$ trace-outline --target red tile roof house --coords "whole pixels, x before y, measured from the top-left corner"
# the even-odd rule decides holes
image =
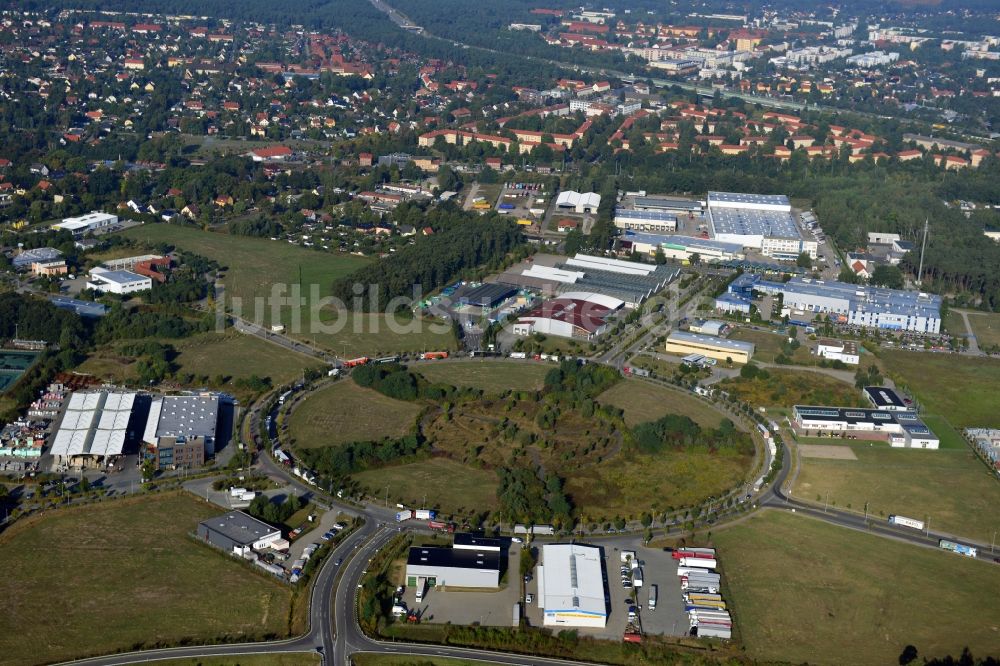
[[[259,162],[271,160],[283,160],[291,156],[293,151],[289,148],[285,146],[269,146],[271,147],[262,148],[251,151],[250,155],[255,162]]]

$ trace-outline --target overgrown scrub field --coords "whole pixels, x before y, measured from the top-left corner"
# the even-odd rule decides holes
[[[176,373],[213,378],[220,375],[232,379],[245,379],[253,375],[260,377],[270,377],[276,386],[301,376],[303,370],[319,366],[319,362],[279,346],[268,343],[255,336],[243,334],[230,329],[224,333],[206,332],[188,338],[163,340],[178,352],[172,361],[177,367]],[[135,379],[134,357],[119,352],[122,342],[103,346],[81,365],[80,371],[119,380]]]
[[[776,358],[782,353],[782,349],[788,338],[784,335],[771,332],[740,328],[728,337],[735,340],[751,342],[755,345],[754,359],[761,362],[774,363]],[[800,330],[798,338],[801,344],[799,348],[794,351],[790,358],[797,364],[808,365],[815,365],[816,359],[809,352],[804,341],[805,337]]]
[[[669,413],[686,415],[703,427],[717,427],[723,415],[702,401],[680,389],[674,389],[638,379],[625,379],[598,396],[599,402],[617,407],[623,410],[626,424],[632,426],[643,422],[655,420]]]
[[[486,399],[456,405],[449,412],[442,411],[424,427],[423,432],[438,453],[469,466],[487,469],[503,468],[522,458],[550,470],[560,469],[571,463],[575,470],[599,463],[621,450],[622,439],[611,424],[573,410],[564,410],[550,423],[540,423],[544,413],[554,413],[548,406],[532,397],[503,400]]]
[[[0,615],[0,651],[6,664],[46,663],[148,645],[175,643],[184,640],[202,642],[228,637],[242,641],[287,635],[291,594],[287,586],[251,571],[231,557],[188,538],[199,522],[221,511],[185,493],[171,493],[56,511],[17,523],[0,536],[0,555],[11,574],[0,579],[0,593],[14,611]]]
[[[941,416],[958,429],[969,427],[1000,427],[1000,411],[997,407],[997,389],[1000,385],[1000,360],[991,358],[975,358],[952,354],[894,351],[884,351],[881,355],[886,370],[897,384],[912,391],[918,399],[922,410],[928,414]]]
[[[409,506],[419,506],[425,496],[432,499],[436,504],[462,515],[474,512],[495,509],[497,504],[497,477],[494,471],[473,468],[445,457],[433,457],[415,462],[367,470],[354,474],[353,479],[375,497],[383,496],[388,485],[393,496]]]
[[[289,433],[296,446],[304,448],[315,448],[366,440],[374,440],[402,435],[409,431],[421,409],[421,405],[392,399],[371,389],[362,388],[349,379],[337,382],[311,395],[295,408],[289,420]]]
[[[736,377],[723,380],[716,385],[738,398],[755,406],[778,407],[790,407],[797,404],[812,405],[863,406],[861,394],[854,386],[815,371],[800,371],[768,368],[766,378],[758,376],[752,379]]]
[[[715,496],[739,484],[746,475],[753,457],[733,451],[710,452],[706,450],[689,449],[682,451],[667,450],[656,454],[633,453],[618,456],[606,464],[593,466],[570,475],[566,485],[567,492],[580,507],[580,514],[588,519],[598,521],[633,514],[638,510],[665,511],[671,507],[692,506],[710,496]]]
[[[823,664],[892,664],[908,643],[917,647],[922,657],[958,655],[966,645],[978,657],[995,654],[1000,623],[1000,596],[983,591],[1000,589],[1000,566],[841,528],[785,512],[765,511],[713,534],[728,587],[728,598],[733,608],[735,624],[750,656],[758,660]]]
[[[454,348],[454,336],[449,327],[419,319],[411,322],[398,317],[395,331],[390,327],[389,316],[383,314],[367,315],[342,314],[342,328],[337,332],[312,331],[313,311],[311,304],[323,305],[313,297],[312,286],[317,287],[316,298],[321,299],[331,295],[334,281],[369,263],[369,259],[342,253],[331,253],[309,250],[284,242],[212,232],[172,224],[146,224],[123,232],[127,237],[150,244],[168,243],[214,260],[225,268],[226,306],[238,314],[233,299],[240,298],[242,316],[253,322],[259,318],[265,326],[274,323],[269,302],[273,285],[284,285],[285,291],[277,294],[287,296],[294,285],[299,285],[307,304],[301,312],[301,337],[349,356],[369,355],[384,351],[416,351]],[[338,325],[336,312],[329,308],[317,308],[316,320],[330,327]],[[281,307],[280,320],[294,336],[291,307]],[[254,298],[264,298],[265,306],[258,311],[254,303]],[[398,330],[405,325],[413,330]]]
[[[878,520],[887,519],[890,514],[899,514],[921,520],[929,519],[930,529],[953,534],[989,544],[995,530],[1000,529],[1000,515],[995,510],[1000,504],[1000,485],[968,447],[955,450],[913,450],[853,444],[851,448],[857,457],[857,461],[810,458],[803,458],[794,493],[802,499],[825,502],[829,492],[829,502],[863,512],[865,502],[869,502],[869,515]]]
[[[440,383],[463,387],[479,388],[490,394],[498,394],[508,390],[536,390],[542,387],[545,374],[553,367],[549,364],[531,361],[512,362],[483,360],[479,362],[429,362],[412,365],[411,369],[433,383]]]

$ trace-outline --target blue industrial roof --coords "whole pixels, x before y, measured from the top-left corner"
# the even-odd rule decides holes
[[[85,317],[100,317],[106,314],[107,308],[104,304],[70,298],[65,296],[53,295],[48,299],[57,307],[74,311],[80,316]]]
[[[653,210],[636,210],[621,208],[616,208],[614,214],[616,219],[620,217],[654,221],[668,221],[677,222],[677,217],[675,214]]]
[[[647,243],[655,245],[671,244],[693,249],[704,248],[738,254],[742,254],[743,246],[738,243],[731,243],[707,239],[696,238],[688,236],[653,234],[640,232],[628,231],[619,237],[624,240]]]

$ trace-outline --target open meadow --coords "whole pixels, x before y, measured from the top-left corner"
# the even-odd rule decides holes
[[[315,448],[365,440],[377,440],[387,437],[401,436],[409,431],[421,410],[421,405],[392,399],[372,389],[360,387],[352,380],[339,381],[313,394],[296,406],[289,420],[289,433],[296,446],[304,448]]]
[[[1000,347],[1000,313],[990,313],[970,311],[968,314],[969,322],[980,346],[989,348],[992,347]]]
[[[188,537],[201,521],[222,511],[186,493],[176,492],[56,511],[17,523],[0,536],[0,556],[11,573],[0,581],[0,593],[14,611],[0,615],[0,651],[6,664],[37,664],[137,648],[144,645],[213,641],[223,637],[246,640],[287,635],[291,589]]]
[[[226,379],[227,384],[218,388],[239,393],[232,385],[233,380],[246,379],[253,375],[271,378],[273,385],[280,385],[301,377],[303,370],[321,366],[319,361],[262,340],[256,336],[246,335],[229,328],[225,333],[206,332],[186,338],[161,341],[172,346],[178,354],[171,361],[177,366],[176,375],[190,374],[197,378],[207,377],[210,383],[220,376]],[[120,342],[106,345],[91,354],[77,370],[114,381],[133,381],[137,379],[134,357],[119,352],[120,347],[125,344]]]
[[[397,498],[407,505],[419,506],[425,496],[436,505],[458,514],[495,509],[497,503],[496,490],[498,483],[496,473],[490,470],[478,469],[444,457],[435,457],[415,462],[367,470],[355,474],[351,477],[374,496],[381,497],[388,485],[392,497]]]
[[[479,388],[490,394],[497,394],[509,390],[536,390],[542,388],[546,373],[556,366],[544,363],[529,361],[516,362],[483,360],[457,363],[449,362],[430,362],[411,365],[411,369],[433,383],[442,383],[460,387]]]
[[[884,366],[897,385],[913,392],[919,402],[923,413],[942,417],[958,430],[967,427],[989,427],[1000,428],[1000,412],[998,408],[997,391],[1000,386],[1000,359],[971,357],[954,354],[896,351],[883,351],[881,355]]]
[[[974,455],[970,448],[933,450],[901,449],[863,444],[826,444],[832,448],[849,448],[857,460],[804,458],[794,490],[796,496],[809,501],[830,502],[839,507],[863,512],[865,503],[869,502],[869,515],[878,520],[887,519],[890,514],[898,514],[921,520],[929,520],[930,529],[988,543],[1000,525],[1000,516],[995,509],[1000,503],[1000,484]]]
[[[624,379],[597,397],[599,402],[621,408],[627,425],[632,426],[642,423],[656,420],[667,414],[681,414],[687,416],[705,428],[717,428],[724,415],[693,395],[681,389],[663,386],[639,379]]]
[[[1000,596],[985,591],[1000,589],[1000,566],[870,535],[784,512],[765,511],[724,529],[714,531],[712,537],[718,553],[738,635],[743,639],[748,655],[756,660],[837,665],[895,664],[905,645],[916,645],[921,657],[958,656],[967,645],[977,658],[995,654],[1000,626]]]
[[[125,231],[124,236],[150,244],[167,243],[214,260],[223,267],[227,310],[248,320],[270,325],[279,322],[285,325],[290,334],[348,356],[369,355],[393,351],[419,351],[455,348],[454,336],[449,326],[437,322],[401,317],[392,318],[384,314],[360,315],[343,312],[339,314],[321,300],[330,295],[334,281],[369,263],[370,259],[342,253],[333,253],[307,249],[285,242],[213,232],[172,224],[147,224]],[[277,285],[276,296],[288,297],[296,287],[305,300],[298,325],[289,306],[278,307],[279,318],[273,316],[270,298]],[[261,307],[254,305],[257,298],[265,299]]]

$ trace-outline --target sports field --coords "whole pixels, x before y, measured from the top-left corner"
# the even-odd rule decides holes
[[[352,380],[339,381],[311,395],[295,408],[289,421],[289,433],[296,446],[306,448],[315,448],[365,440],[376,440],[386,437],[401,436],[409,431],[421,409],[419,404],[395,400],[373,390],[359,386]]]
[[[30,368],[40,352],[28,351],[0,350],[0,392],[4,391],[15,384],[20,377]]]
[[[750,657],[763,661],[824,664],[895,664],[905,645],[914,644],[922,657],[958,656],[966,645],[978,657],[995,654],[1000,626],[1000,596],[985,591],[1000,589],[1000,566],[870,535],[783,512],[765,511],[713,534],[737,629]]]
[[[929,519],[930,529],[989,543],[995,530],[1000,529],[1000,515],[995,510],[1000,504],[1000,485],[968,447],[954,450],[918,450],[871,446],[863,444],[841,445],[830,444],[826,446],[850,448],[858,460],[803,458],[794,491],[795,495],[805,500],[825,502],[828,496],[831,504],[863,512],[865,503],[869,502],[869,515],[877,519],[886,519],[891,514],[899,514],[921,520]]]
[[[423,497],[432,498],[435,505],[459,514],[494,509],[497,503],[496,491],[497,479],[495,472],[471,467],[447,458],[432,458],[416,462],[369,470],[352,475],[354,479],[376,497],[382,497],[388,485],[390,489],[390,495],[407,505],[420,506]]]
[[[1000,427],[1000,411],[997,407],[997,389],[1000,385],[1000,359],[990,358],[977,358],[953,354],[894,351],[883,351],[882,356],[883,364],[897,384],[912,391],[918,399],[923,413],[944,417],[956,430],[968,427]]]
[[[455,386],[479,388],[488,393],[496,394],[509,390],[529,390],[540,389],[543,385],[545,374],[555,366],[550,364],[532,361],[511,362],[483,360],[463,362],[428,362],[411,365],[411,369],[425,377],[429,382],[450,384]]]
[[[272,306],[272,295],[287,299],[296,288],[305,300],[297,320],[290,306],[278,304],[278,318],[291,334],[327,347],[334,352],[348,356],[373,355],[380,352],[449,349],[454,348],[454,337],[449,327],[436,322],[395,318],[391,323],[387,315],[358,316],[341,312],[339,320],[335,311],[321,300],[329,295],[334,281],[367,264],[372,260],[343,253],[332,253],[309,250],[284,242],[212,232],[171,224],[146,224],[126,231],[123,235],[152,244],[168,243],[217,261],[224,269],[226,309],[251,321],[259,321],[266,325],[277,323]],[[263,298],[259,305],[254,301]]]
[[[681,390],[662,386],[639,379],[627,379],[618,383],[600,395],[597,401],[623,409],[626,423],[630,426],[658,419],[669,413],[686,415],[703,427],[714,428],[718,426],[724,415],[696,397]]]
[[[145,645],[214,641],[226,636],[243,641],[287,634],[291,593],[285,585],[253,572],[231,558],[189,538],[199,522],[222,511],[190,495],[178,492],[58,511],[17,523],[0,536],[0,556],[11,574],[0,578],[0,593],[13,612],[0,614],[0,651],[6,664],[36,664],[136,648]]]

